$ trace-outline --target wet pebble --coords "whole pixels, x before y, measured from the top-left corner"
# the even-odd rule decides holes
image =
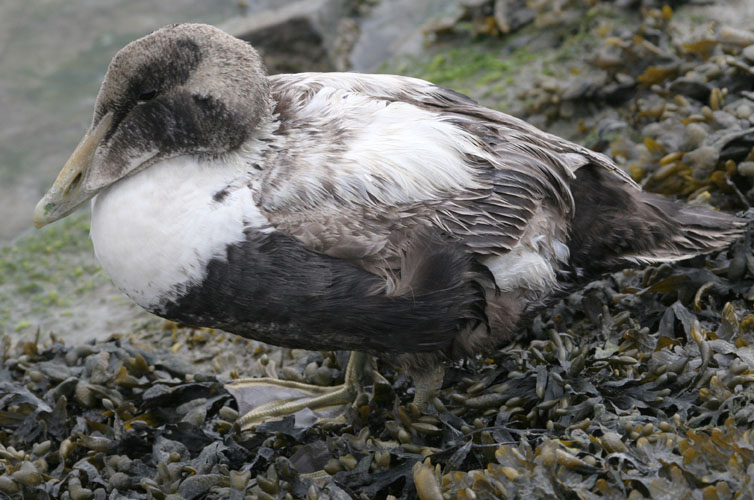
[[[75,477],[70,479],[68,485],[68,490],[72,500],[88,500],[93,497],[93,493],[91,489],[82,487],[80,480]]]
[[[719,37],[722,42],[734,44],[743,47],[747,47],[754,44],[754,34],[750,31],[725,25],[719,29]]]
[[[42,476],[34,465],[30,462],[24,460],[19,469],[11,474],[11,478],[18,483],[28,486],[38,486],[42,481]]]
[[[754,161],[746,161],[740,162],[737,166],[737,170],[739,174],[748,177],[754,177]]]
[[[32,448],[32,453],[37,456],[40,457],[47,454],[51,448],[51,440],[47,440],[42,442],[34,444]]]
[[[8,495],[13,495],[19,491],[19,487],[14,480],[6,475],[0,475],[0,491]]]
[[[703,81],[691,78],[685,77],[676,79],[669,85],[668,90],[672,93],[689,97],[697,100],[701,102],[706,102],[708,99],[712,89]]]
[[[706,176],[713,170],[719,157],[719,151],[715,148],[711,146],[702,146],[684,155],[684,162],[693,167],[695,176]]]
[[[129,475],[123,472],[116,472],[110,475],[109,482],[110,487],[116,489],[124,491],[130,488],[132,481]]]
[[[325,366],[321,366],[316,369],[311,377],[312,382],[317,385],[325,386],[330,385],[333,380],[333,374],[331,369]]]
[[[744,48],[742,52],[743,57],[750,63],[754,63],[754,44],[753,44]]]
[[[728,111],[719,110],[717,111],[713,111],[712,116],[715,123],[718,128],[725,129],[736,129],[740,128],[739,121],[737,117],[727,112]]]
[[[754,111],[754,108],[749,103],[743,103],[738,105],[735,109],[736,116],[741,119],[748,120]]]

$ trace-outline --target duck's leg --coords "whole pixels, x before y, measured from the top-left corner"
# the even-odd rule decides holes
[[[415,386],[414,404],[423,412],[426,411],[428,403],[439,391],[442,386],[445,371],[444,366],[440,364],[430,371],[422,374],[415,374],[413,378]]]
[[[367,364],[371,363],[370,356],[353,350],[347,364],[343,385],[326,387],[276,379],[264,378],[242,379],[226,384],[226,388],[236,398],[241,413],[247,412],[237,419],[236,426],[242,431],[249,430],[267,420],[297,413],[303,410],[323,410],[353,403],[363,391],[362,382]],[[330,416],[325,410],[322,415],[316,416],[324,419]],[[332,416],[343,412],[334,411]]]

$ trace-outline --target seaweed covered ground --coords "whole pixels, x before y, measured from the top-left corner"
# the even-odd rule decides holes
[[[129,327],[103,341],[68,347],[48,332],[14,344],[7,335],[0,342],[0,496],[13,498],[128,499],[230,498],[235,499],[511,498],[754,499],[754,312],[754,257],[749,234],[728,251],[676,264],[656,265],[608,275],[550,306],[521,333],[520,340],[482,358],[449,367],[443,390],[424,415],[411,404],[411,381],[384,362],[378,365],[386,381],[374,384],[369,397],[345,412],[343,422],[298,427],[292,418],[264,423],[252,433],[240,434],[231,426],[239,409],[221,382],[241,377],[264,375],[327,385],[343,378],[344,355],[280,349],[211,330],[196,330],[153,321],[136,328]],[[542,2],[531,2],[515,37],[491,2],[477,2],[464,14],[429,28],[437,48],[431,59],[398,62],[406,71],[474,94],[485,103],[509,109],[549,130],[574,122],[570,136],[609,155],[649,190],[744,214],[754,199],[754,33],[699,19],[695,30],[679,29],[676,19],[683,7],[622,8],[610,2],[562,1],[558,19]],[[536,54],[526,48],[543,44]],[[525,76],[527,85],[513,85]]]

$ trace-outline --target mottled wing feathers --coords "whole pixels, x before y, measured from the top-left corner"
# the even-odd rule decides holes
[[[389,260],[399,254],[395,233],[405,236],[417,225],[430,225],[458,240],[473,252],[482,255],[505,254],[519,242],[531,217],[544,207],[566,216],[574,209],[569,185],[576,169],[590,162],[609,162],[512,117],[480,107],[469,98],[420,80],[387,75],[305,74],[270,77],[280,122],[278,146],[267,158],[275,167],[264,172],[259,205],[276,225],[314,249],[333,255],[348,255]]]
[[[560,161],[565,162],[572,172],[587,164],[593,164],[610,171],[627,184],[640,189],[627,173],[622,170],[606,156],[557,136],[544,132],[523,120],[482,106],[466,95],[430,83],[423,80],[405,76],[346,73],[332,73],[305,73],[286,75],[277,75],[270,77],[274,87],[283,95],[296,95],[303,101],[326,86],[364,95],[390,102],[405,102],[428,109],[445,111],[464,116],[480,126],[490,126],[494,129],[503,129],[521,140],[521,144],[529,144],[558,155]]]

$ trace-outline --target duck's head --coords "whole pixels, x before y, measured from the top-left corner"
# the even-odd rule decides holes
[[[92,125],[64,166],[53,185],[37,205],[34,212],[34,225],[38,228],[66,216],[108,186],[161,160],[182,155],[220,154],[232,151],[248,139],[263,116],[270,113],[269,93],[265,69],[256,51],[248,44],[208,25],[183,24],[167,26],[129,44],[118,52],[112,60],[96,100]]]

